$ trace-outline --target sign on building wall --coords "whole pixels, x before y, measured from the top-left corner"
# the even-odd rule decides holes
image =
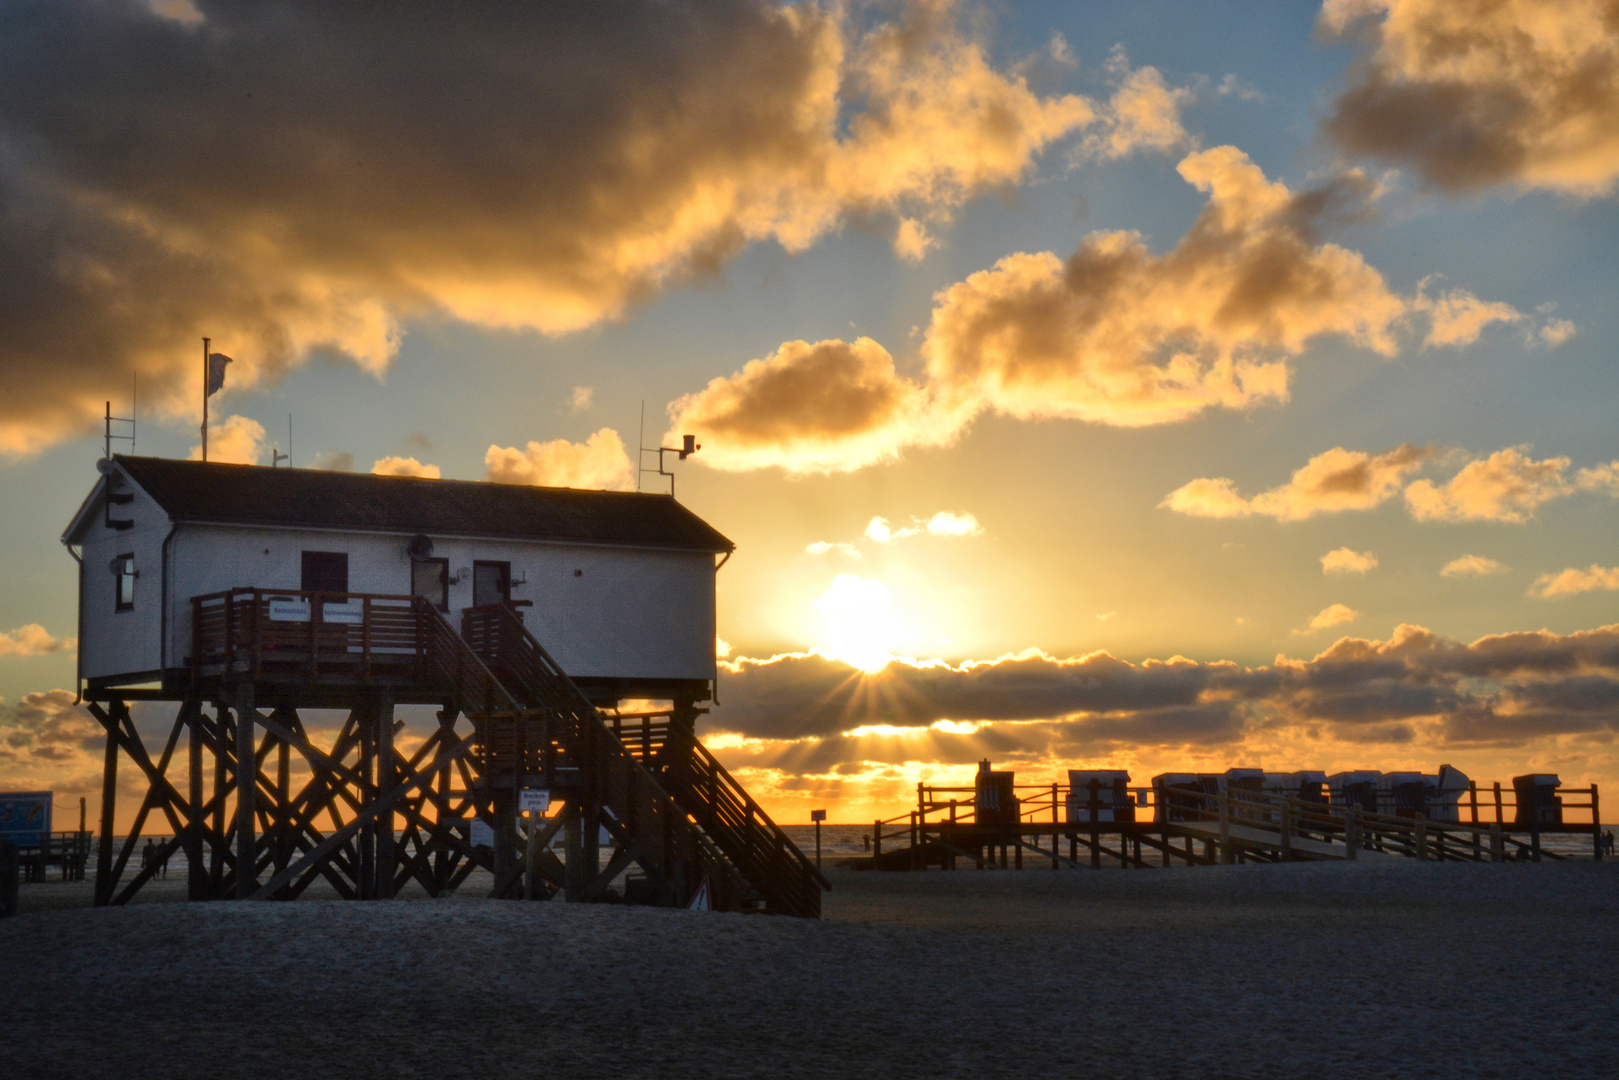
[[[51,832],[52,792],[29,792],[25,793],[0,793],[0,841],[22,846],[38,846],[41,842],[41,834]]]

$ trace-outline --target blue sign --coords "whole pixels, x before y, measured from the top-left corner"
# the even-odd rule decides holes
[[[26,847],[40,846],[43,835],[51,831],[52,792],[29,792],[25,793],[0,793],[0,841]]]

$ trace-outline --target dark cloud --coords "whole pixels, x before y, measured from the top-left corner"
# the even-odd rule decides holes
[[[1105,746],[1190,747],[1238,743],[1260,732],[1303,731],[1322,725],[1336,737],[1357,741],[1404,742],[1415,738],[1414,724],[1442,742],[1523,742],[1549,735],[1619,730],[1619,624],[1565,636],[1546,632],[1493,636],[1463,645],[1418,627],[1400,626],[1388,641],[1346,638],[1309,660],[1284,659],[1256,668],[1181,660],[1131,664],[1103,652],[1067,661],[1036,653],[956,666],[898,661],[871,675],[813,654],[729,663],[721,681],[721,706],[704,722],[708,730],[792,743],[771,752],[783,762],[829,768],[833,762],[874,758],[871,747],[904,740],[906,754],[935,753],[939,760],[970,761],[989,753],[1067,753]]]
[[[890,23],[856,26],[846,9],[730,0],[570,4],[392,5],[200,0],[200,21],[161,17],[143,0],[67,0],[0,5],[0,311],[0,450],[29,451],[83,427],[135,367],[151,400],[179,415],[201,334],[235,357],[233,388],[270,376],[318,347],[339,350],[375,372],[390,362],[402,317],[436,312],[486,325],[566,332],[610,317],[672,280],[712,270],[743,245],[764,239],[799,251],[854,213],[898,216],[943,213],[977,191],[1017,181],[1047,143],[1096,118],[1084,98],[1035,96],[1020,77],[993,69],[975,32],[949,2],[904,5]]]

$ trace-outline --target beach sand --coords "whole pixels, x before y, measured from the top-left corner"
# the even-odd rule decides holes
[[[968,1077],[1591,1077],[1619,1075],[1619,865],[1591,864],[1297,864],[1091,872],[1038,870],[876,875],[837,871],[821,922],[610,906],[450,899],[375,903],[211,904],[149,903],[114,909],[66,908],[69,888],[32,894],[34,911],[0,923],[0,1072],[9,1077]]]

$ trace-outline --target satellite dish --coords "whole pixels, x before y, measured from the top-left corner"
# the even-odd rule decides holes
[[[424,560],[432,556],[434,548],[433,540],[424,534],[417,534],[410,539],[408,546],[408,552],[413,559]]]

